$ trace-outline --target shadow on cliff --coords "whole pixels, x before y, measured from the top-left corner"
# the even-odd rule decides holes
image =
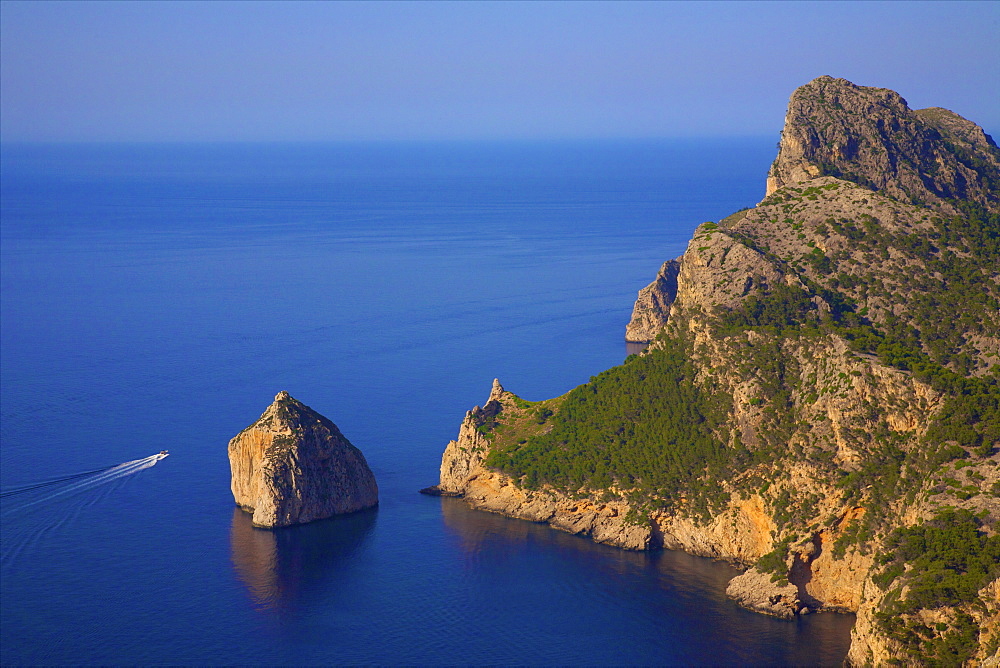
[[[353,557],[369,539],[377,517],[377,508],[292,527],[273,530],[254,528],[251,514],[236,507],[233,514],[230,536],[232,562],[250,597],[259,608],[279,612],[289,612],[336,584],[353,561]]]

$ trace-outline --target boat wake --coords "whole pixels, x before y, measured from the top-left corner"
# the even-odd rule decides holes
[[[98,469],[68,475],[11,488],[0,491],[0,515],[3,519],[3,547],[0,551],[0,561],[8,565],[39,542],[43,536],[76,519],[84,509],[101,500],[125,483],[130,477],[153,466],[169,455],[165,450],[148,457]],[[46,507],[53,503],[64,504],[57,512],[47,512]],[[63,503],[71,498],[79,500],[72,503]]]

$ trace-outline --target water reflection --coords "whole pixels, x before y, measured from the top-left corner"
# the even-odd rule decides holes
[[[350,563],[354,554],[366,543],[375,524],[377,508],[298,526],[274,530],[259,529],[252,526],[252,515],[234,507],[231,530],[232,562],[254,603],[264,609],[280,611],[293,607],[309,596],[317,594],[338,577]]]
[[[647,584],[654,582],[659,587],[703,601],[708,597],[729,603],[723,593],[729,580],[740,573],[738,569],[726,564],[675,551],[638,552],[619,549],[554,529],[546,524],[508,518],[496,514],[472,510],[460,499],[442,498],[442,512],[445,523],[459,543],[468,565],[487,564],[506,559],[516,559],[525,549],[538,550],[558,554],[564,565],[573,565],[590,574],[596,569],[601,575],[627,582],[639,578]]]
[[[633,631],[645,634],[640,644],[644,651],[653,647],[663,665],[841,665],[849,646],[853,615],[822,614],[787,621],[767,617],[741,609],[725,596],[726,584],[739,570],[729,565],[675,551],[631,552],[603,545],[538,524],[472,510],[461,500],[445,498],[441,500],[444,524],[462,561],[464,585],[496,600],[501,592],[516,591],[504,605],[510,607],[522,604],[523,612],[545,611],[545,597],[558,601],[561,608],[586,610],[600,619],[591,635],[621,626],[621,632]],[[482,624],[496,623],[496,607],[479,611],[473,603],[462,612]],[[621,655],[616,662],[631,663],[630,656]],[[633,657],[636,663],[646,662],[642,653]],[[546,594],[535,599],[535,590]]]

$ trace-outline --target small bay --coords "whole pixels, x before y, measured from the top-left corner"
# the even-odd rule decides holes
[[[4,664],[715,664],[839,664],[847,652],[852,616],[818,615],[788,622],[748,613],[724,598],[725,583],[736,569],[680,553],[629,553],[522,521],[471,511],[459,500],[421,496],[416,490],[436,482],[441,453],[469,408],[485,401],[494,377],[529,401],[557,396],[625,358],[624,328],[637,290],[652,280],[663,261],[681,255],[694,228],[760,200],[774,138],[729,139],[577,142],[110,145],[3,145],[0,223],[0,447],[2,456],[0,658]],[[374,510],[270,533],[252,528],[230,494],[226,442],[259,415],[281,389],[328,417],[364,452],[380,486],[380,506]],[[143,464],[161,449],[170,457]]]

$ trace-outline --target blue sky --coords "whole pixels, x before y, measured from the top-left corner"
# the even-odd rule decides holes
[[[5,141],[217,141],[380,139],[469,139],[777,135],[788,98],[794,88],[824,73],[899,91],[914,108],[943,105],[979,123],[996,136],[1000,126],[1000,2],[401,2],[207,2],[6,2],[0,3],[0,137]]]

